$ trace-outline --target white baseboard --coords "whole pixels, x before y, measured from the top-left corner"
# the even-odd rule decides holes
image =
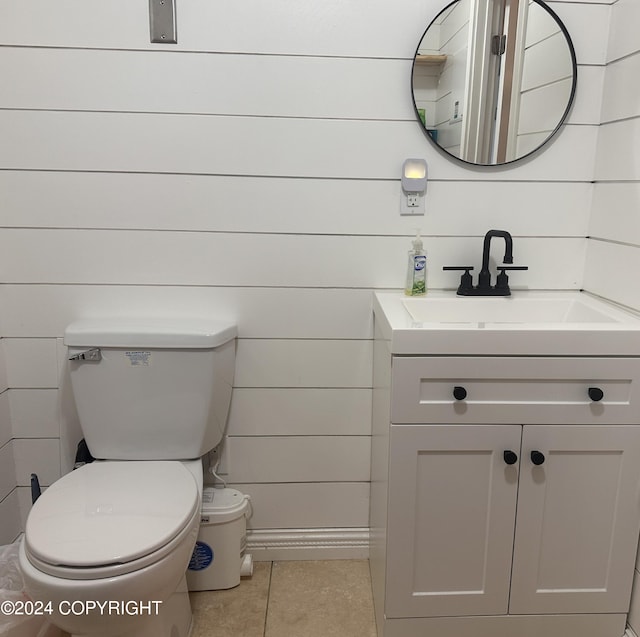
[[[252,554],[254,561],[312,560],[335,559],[367,559],[369,555],[369,528],[323,528],[321,529],[267,529],[247,530],[247,545],[246,552]]]

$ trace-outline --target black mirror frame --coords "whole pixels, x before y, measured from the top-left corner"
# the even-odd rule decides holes
[[[432,137],[419,116],[413,85],[413,80],[418,52],[423,39],[428,31],[440,15],[461,0],[452,0],[439,12],[429,24],[418,41],[411,69],[411,93],[416,119],[425,135],[438,151],[451,158],[468,166],[481,167],[500,167],[512,165],[539,152],[554,138],[566,120],[574,102],[577,85],[577,61],[573,42],[565,25],[559,17],[543,0],[532,0],[547,11],[556,22],[565,36],[571,58],[573,76],[571,90],[566,108],[555,128],[541,144],[531,151],[510,161],[490,164],[474,163],[460,158],[440,146]]]

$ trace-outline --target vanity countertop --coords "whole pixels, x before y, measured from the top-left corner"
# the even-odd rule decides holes
[[[640,356],[640,315],[583,292],[575,291],[515,291],[511,297],[459,297],[452,291],[430,291],[425,297],[409,297],[400,292],[375,292],[373,304],[377,336],[389,341],[392,353],[402,355],[593,356]]]

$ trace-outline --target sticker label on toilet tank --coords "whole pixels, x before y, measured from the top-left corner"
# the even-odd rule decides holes
[[[213,561],[213,551],[210,546],[203,542],[197,541],[188,566],[188,569],[192,571],[197,571],[206,569]]]
[[[151,362],[151,351],[126,351],[125,354],[129,361],[130,366],[145,367],[150,366]]]

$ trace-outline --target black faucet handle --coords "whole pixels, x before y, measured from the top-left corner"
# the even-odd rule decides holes
[[[474,268],[473,266],[443,266],[443,271],[464,271],[461,277],[459,286],[457,292],[458,295],[465,295],[467,291],[473,289],[472,276],[470,273]]]
[[[528,266],[521,266],[503,265],[501,266],[496,266],[499,273],[496,280],[496,289],[499,290],[505,291],[510,295],[509,282],[507,271],[519,270],[521,271],[528,270]]]

